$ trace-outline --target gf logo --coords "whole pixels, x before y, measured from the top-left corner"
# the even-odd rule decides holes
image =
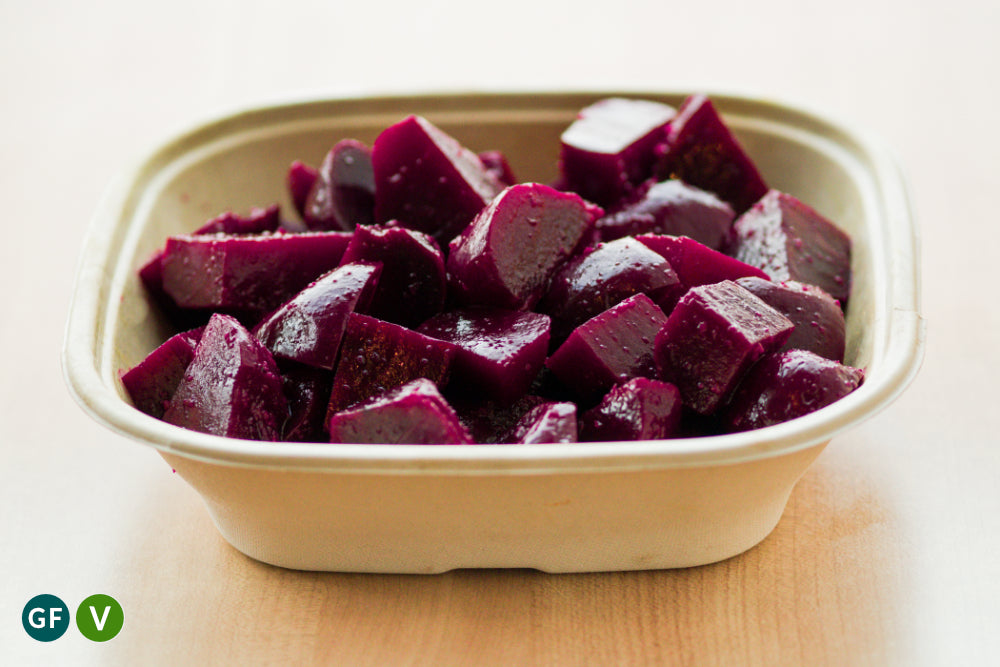
[[[60,638],[68,629],[70,621],[70,612],[65,603],[58,597],[50,594],[42,594],[34,597],[27,602],[22,613],[22,624],[27,634],[37,641],[49,642]],[[124,615],[121,605],[111,596],[100,594],[88,596],[78,607],[76,617],[77,627],[86,638],[96,642],[108,641],[118,635],[123,625]]]

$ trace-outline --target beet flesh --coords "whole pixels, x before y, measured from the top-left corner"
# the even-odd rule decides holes
[[[193,357],[196,346],[205,328],[201,327],[192,330],[175,334],[155,349],[133,368],[122,374],[121,379],[136,408],[145,413],[160,419]]]
[[[516,444],[534,444],[573,443],[578,441],[577,411],[576,404],[569,402],[545,402],[531,409],[520,419],[505,439],[505,442]]]
[[[500,183],[505,187],[515,184],[519,182],[506,156],[502,151],[496,150],[478,152],[478,156],[489,173]]]
[[[372,160],[372,151],[364,144],[355,140],[345,139],[335,144],[327,154],[317,171],[315,180],[309,192],[301,214],[308,229],[319,231],[353,231],[356,226],[374,224],[375,182]]]
[[[275,204],[265,208],[255,207],[245,216],[230,212],[226,212],[208,221],[194,232],[193,235],[224,234],[236,235],[243,234],[258,234],[276,231],[280,224],[280,207]]]
[[[296,159],[291,164],[286,173],[286,187],[293,206],[300,218],[304,218],[308,197],[318,176],[318,170],[314,167],[306,164]]]
[[[767,279],[767,274],[757,267],[744,263],[688,237],[661,235],[642,235],[635,239],[667,260],[679,279],[684,291],[696,286],[716,283],[725,280],[735,280],[749,276]]]
[[[675,435],[681,422],[682,412],[682,400],[678,388],[669,383],[654,379],[639,377],[614,387],[608,392],[597,406],[585,412],[580,419],[580,441],[612,441],[666,439]]]
[[[282,428],[281,440],[289,442],[324,442],[328,439],[325,434],[325,418],[333,375],[331,371],[282,359],[276,359],[281,374],[284,393],[288,401],[289,415]]]

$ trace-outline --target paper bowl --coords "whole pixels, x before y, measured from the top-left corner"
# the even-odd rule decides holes
[[[579,109],[600,98],[624,94],[679,105],[686,92],[453,94],[300,101],[246,110],[201,125],[163,144],[113,182],[95,214],[80,263],[62,357],[70,391],[89,414],[112,430],[152,447],[200,494],[221,534],[238,550],[261,561],[293,569],[431,574],[456,568],[513,567],[563,572],[672,568],[706,564],[739,554],[760,542],[777,524],[794,484],[832,438],[877,413],[897,397],[917,372],[922,353],[923,326],[918,307],[918,242],[901,173],[883,145],[861,130],[790,105],[708,91],[712,99],[770,185],[804,200],[853,235],[855,288],[848,309],[847,363],[866,369],[866,383],[845,399],[805,417],[755,432],[676,440],[523,446],[431,446],[267,443],[222,438],[174,427],[133,408],[118,378],[173,332],[143,291],[135,272],[169,234],[189,231],[220,212],[276,202],[292,211],[284,185],[285,170],[296,158],[316,165],[336,140],[353,137],[370,144],[381,129],[412,113],[423,115],[474,150],[503,149],[521,180],[551,181],[555,175],[560,135]]]

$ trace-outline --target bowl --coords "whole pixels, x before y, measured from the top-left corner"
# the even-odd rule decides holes
[[[190,231],[217,213],[276,202],[292,211],[284,185],[286,167],[296,158],[316,165],[337,139],[355,138],[370,144],[380,130],[412,113],[423,115],[475,151],[503,149],[520,179],[550,182],[556,176],[560,134],[580,109],[605,96],[632,96],[679,105],[687,91],[592,92],[411,95],[294,101],[245,110],[205,122],[159,146],[112,182],[93,219],[80,260],[63,349],[63,369],[72,394],[86,412],[113,431],[151,447],[201,495],[218,530],[231,545],[254,559],[292,569],[365,572],[434,573],[459,568],[533,568],[554,573],[688,567],[722,560],[754,547],[777,525],[794,484],[832,438],[876,414],[896,398],[916,374],[923,353],[924,326],[919,313],[918,240],[901,171],[882,143],[862,130],[797,106],[708,90],[713,102],[771,186],[798,196],[853,235],[855,288],[847,310],[847,363],[866,369],[866,383],[846,398],[802,418],[751,432],[674,440],[575,444],[450,446],[270,443],[229,439],[181,429],[141,413],[132,406],[118,377],[173,333],[140,284],[135,272],[169,234]]]

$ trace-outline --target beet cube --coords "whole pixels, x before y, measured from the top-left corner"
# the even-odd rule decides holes
[[[290,442],[323,442],[327,440],[325,433],[325,418],[333,375],[331,371],[286,360],[276,359],[282,378],[283,391],[288,401],[289,415],[282,428],[282,440]]]
[[[531,409],[521,418],[504,440],[509,443],[518,444],[573,443],[578,441],[577,410],[575,404],[570,402],[545,402]]]
[[[335,367],[338,353],[349,315],[358,307],[363,308],[371,301],[382,268],[381,264],[354,263],[343,265],[323,275],[261,321],[252,332],[275,356],[296,361],[303,364],[331,370]]]
[[[504,153],[498,150],[491,150],[478,153],[478,156],[486,168],[504,187],[516,184],[518,181]]]
[[[163,420],[175,425],[211,434],[237,438],[274,441],[280,440],[281,427],[287,415],[287,402],[282,391],[282,381],[274,360],[268,350],[235,319],[226,315],[213,313],[194,351],[194,355],[164,413]]]
[[[830,221],[808,206],[789,194],[772,190],[734,223],[734,240],[730,253],[739,260],[760,268],[776,281],[794,281],[817,285],[843,304],[847,302],[851,289],[851,241],[849,236]]]
[[[838,302],[819,287],[793,281],[781,283],[755,278],[741,278],[735,282],[750,291],[791,320],[796,327],[782,349],[799,349],[808,350],[828,359],[843,363],[845,351],[846,328],[845,317]]]
[[[586,199],[604,207],[612,207],[633,194],[639,185],[651,176],[656,158],[655,148],[664,140],[667,126],[676,113],[672,107],[652,101],[620,98],[609,98],[597,102],[580,111],[577,118],[561,135],[560,170],[567,187]]]
[[[756,429],[790,420],[811,413],[836,401],[854,391],[863,382],[863,371],[803,350],[788,350],[766,356],[753,367],[741,383],[725,413],[725,422],[732,431],[742,431]]]
[[[592,229],[594,222],[602,210],[571,193],[561,193],[547,186],[533,183],[510,186],[498,195],[451,244],[447,265],[451,287],[459,301],[467,305],[479,305],[511,309],[531,309],[543,295],[552,276],[563,262],[573,254]]]
[[[460,421],[470,434],[476,443],[489,444],[505,443],[511,431],[521,418],[533,408],[548,401],[544,398],[527,393],[512,403],[505,403],[452,394],[447,398],[458,415]]]
[[[430,379],[441,388],[446,383],[455,351],[453,345],[421,334],[395,324],[357,313],[351,313],[342,342],[340,358],[336,367],[328,409],[328,416],[379,395],[420,377]]]
[[[597,398],[612,386],[638,376],[657,377],[657,372],[654,360],[654,345],[657,334],[667,320],[667,315],[648,297],[641,293],[628,298],[577,327],[560,347],[546,360],[546,366],[568,387],[585,400]]]
[[[428,320],[418,330],[421,334],[453,344],[456,348],[451,370],[449,389],[486,397],[502,402],[512,402],[526,393],[545,361],[550,337],[550,319],[546,315],[532,312],[491,309],[470,309],[445,312]]]
[[[704,285],[751,276],[765,279],[769,278],[761,269],[742,262],[687,237],[651,235],[642,235],[636,239],[665,258],[676,273],[685,291],[695,286]]]
[[[625,441],[663,439],[672,437],[677,432],[682,416],[682,402],[679,390],[672,384],[654,379],[639,377],[614,387],[606,394],[599,405],[585,412],[580,418],[580,441]]]
[[[687,405],[700,414],[712,414],[727,401],[732,391],[749,367],[764,354],[776,350],[787,340],[794,326],[787,318],[745,289],[730,280],[692,288],[680,300],[656,338],[655,347],[656,363],[662,379],[677,385]]]
[[[579,325],[634,294],[645,293],[665,311],[669,311],[680,297],[684,290],[677,276],[666,259],[630,236],[597,245],[565,263],[552,279],[548,292],[538,305],[539,310],[550,315],[552,319],[552,338],[560,343]]]
[[[449,242],[500,192],[503,186],[475,154],[425,119],[418,116],[410,116],[382,131],[374,142],[372,156],[376,187],[375,220],[381,224],[395,219],[403,226],[429,234],[442,244]]]
[[[713,192],[731,205],[737,214],[746,210],[767,192],[767,186],[757,169],[717,112],[709,98],[703,95],[692,95],[684,101],[668,129],[656,170],[658,180],[678,179],[705,190]]]
[[[154,350],[142,361],[134,367],[121,375],[122,382],[137,409],[156,418],[161,418],[184,373],[194,356],[195,348],[202,335],[204,327],[195,329],[174,335]]]
[[[375,183],[371,149],[359,141],[346,139],[335,144],[325,157],[318,170],[316,179],[309,192],[303,211],[303,219],[309,229],[321,231],[329,230],[352,231],[358,225],[366,225],[374,223]]]
[[[276,231],[280,224],[280,208],[275,204],[265,208],[253,208],[247,216],[238,215],[232,212],[226,212],[208,221],[194,232],[195,235],[216,234],[257,234]]]
[[[381,319],[409,327],[413,327],[441,311],[445,302],[447,281],[443,254],[436,242],[429,235],[400,227],[358,226],[341,260],[343,264],[360,261],[381,262],[383,267],[371,304],[366,312]]]
[[[721,250],[726,242],[735,216],[732,207],[714,194],[687,184],[679,180],[669,180],[651,185],[639,200],[598,220],[596,224],[597,236],[603,241],[644,234],[687,236],[715,250]]]
[[[294,208],[300,217],[304,217],[309,194],[318,177],[318,169],[297,160],[292,162],[286,174],[286,186]]]
[[[188,308],[238,309],[250,311],[269,312],[293,296],[322,274],[337,267],[352,235],[344,232],[317,232],[301,234],[280,233],[238,236],[204,235],[181,235],[168,238],[162,263],[164,291],[180,306]]]
[[[387,444],[473,444],[472,439],[459,421],[454,411],[440,394],[432,381],[423,378],[419,378],[355,407],[333,415],[329,421],[330,442],[340,443]]]

